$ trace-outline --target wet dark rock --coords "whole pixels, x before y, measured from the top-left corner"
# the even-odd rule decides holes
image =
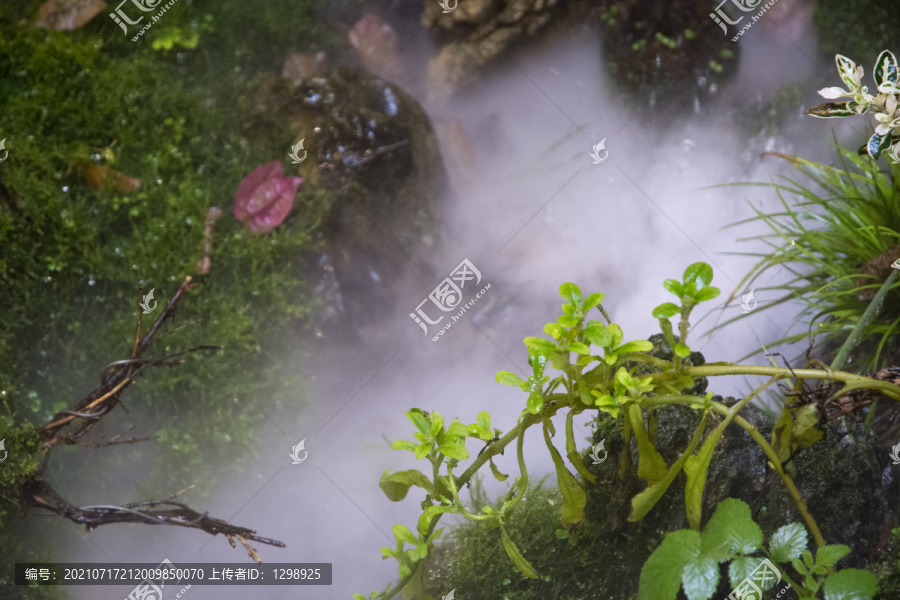
[[[898,487],[896,474],[890,471],[886,454],[879,448],[871,431],[862,424],[843,418],[828,425],[823,440],[793,457],[794,480],[828,544],[849,544],[852,553],[840,563],[842,568],[864,568],[883,558],[897,506]],[[637,446],[632,439],[631,451],[635,464],[626,480],[619,480],[616,475],[623,446],[621,418],[601,421],[591,443],[605,439],[610,458],[599,466],[586,465],[598,477],[598,484],[588,486],[588,520],[599,522],[599,529],[609,537],[597,536],[605,552],[617,552],[626,565],[635,561],[641,565],[661,541],[663,532],[687,528],[684,499],[685,475],[680,473],[657,505],[638,523],[626,521],[631,509],[631,498],[646,486],[636,475]],[[744,429],[732,422],[717,446],[708,472],[703,501],[703,522],[712,515],[718,503],[728,497],[741,499],[748,504],[766,539],[779,527],[795,521],[806,525],[781,479],[770,467],[762,450]],[[656,447],[670,466],[683,452],[700,420],[700,412],[683,406],[669,406],[660,410]],[[599,586],[604,592],[626,597],[637,592],[637,579],[624,581],[619,577],[611,577]],[[740,413],[769,440],[773,423],[757,407],[747,406]],[[706,435],[720,423],[723,417],[711,414]],[[731,406],[737,400],[716,396],[715,400]],[[721,584],[717,595],[728,595],[727,586]]]
[[[328,243],[327,254],[336,279],[343,293],[343,303],[350,314],[376,316],[372,308],[389,305],[387,294],[399,273],[387,265],[395,264],[397,249],[409,256],[433,244],[432,223],[434,207],[446,180],[443,163],[431,122],[419,103],[395,84],[357,69],[336,67],[321,77],[286,79],[263,77],[254,84],[255,115],[247,124],[248,135],[264,135],[284,140],[285,153],[302,138],[308,155],[298,166],[287,165],[287,170],[295,169],[308,185],[326,190],[332,203],[322,228]]]

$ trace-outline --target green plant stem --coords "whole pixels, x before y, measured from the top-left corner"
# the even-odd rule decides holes
[[[828,379],[846,382],[864,382],[867,388],[881,390],[883,394],[900,401],[900,386],[887,381],[882,381],[859,375],[840,371],[830,371],[815,369],[789,369],[765,366],[748,366],[729,364],[711,364],[707,365],[690,367],[685,372],[693,378],[729,375],[760,375],[777,377],[781,379],[791,378],[812,379]],[[646,376],[656,379],[667,379],[674,378],[675,374],[670,371],[661,373],[651,373]]]
[[[864,332],[879,313],[888,292],[896,280],[900,271],[892,270],[891,275],[887,278],[869,304],[845,342],[840,349],[831,367],[836,370],[843,368],[848,359],[851,352],[859,343]]]
[[[825,541],[802,496],[791,478],[784,470],[776,452],[755,426],[739,415],[735,415],[733,420],[750,434],[751,438],[761,447],[775,470],[782,479],[815,540],[818,548],[826,545]],[[675,403],[695,406],[702,409],[705,405],[705,400],[696,396],[680,395],[667,395],[648,398],[645,406],[670,404]],[[710,402],[711,409],[722,415],[727,416],[732,412],[730,408],[718,402]]]

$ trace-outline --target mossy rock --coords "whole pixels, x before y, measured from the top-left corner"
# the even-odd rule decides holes
[[[695,98],[701,100],[732,77],[736,70],[740,48],[729,40],[731,36],[723,37],[720,29],[714,26],[709,16],[711,7],[705,3],[688,0],[600,0],[595,10],[601,27],[604,58],[616,81],[629,99],[641,105],[648,104],[667,112],[693,110]]]
[[[900,3],[875,0],[816,0],[814,18],[818,31],[818,39],[821,50],[828,55],[843,54],[864,67],[868,77],[879,53],[886,49],[900,53]]]

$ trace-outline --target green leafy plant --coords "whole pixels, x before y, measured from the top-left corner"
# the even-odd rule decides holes
[[[858,359],[851,361],[847,350],[835,369],[850,365],[862,372],[872,372],[884,367],[900,345],[900,281],[889,266],[900,254],[900,165],[892,165],[885,173],[869,157],[838,148],[841,167],[834,167],[792,156],[781,155],[813,182],[810,186],[788,176],[783,181],[764,185],[774,187],[782,206],[781,210],[765,213],[755,208],[756,216],[733,224],[735,226],[758,220],[766,224],[770,232],[744,239],[761,240],[771,249],[767,252],[748,254],[761,259],[738,284],[736,290],[749,288],[765,274],[783,269],[791,275],[784,283],[754,289],[783,292],[779,298],[758,308],[756,312],[796,299],[804,307],[799,317],[807,325],[806,330],[775,340],[772,344],[798,341],[821,335],[826,343],[835,346],[861,347],[865,350]],[[724,327],[747,315],[742,314],[720,325]]]
[[[434,530],[442,515],[452,513],[499,528],[499,540],[514,565],[527,578],[537,578],[539,574],[504,528],[513,508],[522,500],[529,481],[522,448],[526,429],[539,424],[555,468],[561,501],[559,519],[565,531],[583,521],[587,497],[583,482],[596,483],[596,477],[585,467],[575,443],[572,418],[589,409],[614,415],[623,414],[624,452],[620,455],[619,474],[624,477],[634,467],[629,448],[632,435],[638,451],[637,476],[646,482],[646,488],[632,498],[630,521],[640,521],[662,497],[680,472],[686,473],[686,513],[693,532],[700,532],[703,492],[712,454],[726,427],[732,422],[743,428],[764,451],[774,470],[780,475],[819,548],[826,543],[776,450],[755,427],[739,415],[740,410],[772,384],[782,379],[828,379],[845,383],[842,390],[872,388],[900,401],[900,385],[835,370],[819,369],[795,369],[715,363],[696,366],[686,359],[692,352],[687,344],[690,314],[699,303],[718,297],[720,291],[711,285],[714,270],[703,262],[689,265],[680,280],[668,279],[663,285],[678,301],[660,304],[652,312],[674,353],[671,361],[649,355],[654,346],[647,340],[625,341],[624,333],[602,307],[603,294],[595,293],[584,298],[579,287],[569,282],[561,285],[562,316],[542,328],[551,339],[525,337],[532,372],[526,379],[505,370],[495,376],[499,384],[520,388],[528,397],[515,427],[506,433],[492,428],[488,412],[479,413],[476,423],[464,425],[455,419],[447,427],[442,415],[413,408],[406,415],[416,428],[415,441],[394,441],[394,448],[413,452],[417,459],[429,461],[431,476],[415,469],[381,475],[381,487],[392,501],[403,500],[412,487],[421,487],[426,493],[415,536],[406,526],[395,527],[396,548],[381,548],[385,558],[393,557],[399,564],[400,584],[384,592],[370,594],[370,598],[391,598],[403,588],[405,595],[429,598],[424,586],[424,559],[443,530]],[[491,459],[515,440],[519,473],[499,508],[483,506],[480,513],[469,512],[457,493],[487,462],[498,481],[507,480]],[[657,409],[675,403],[701,411],[701,420],[684,452],[670,466],[655,447]],[[770,376],[770,380],[730,407],[713,400],[713,394],[685,394],[702,378],[737,374]],[[557,432],[551,418],[566,408],[565,455],[577,475],[571,472],[552,440]],[[468,438],[477,438],[485,444],[471,464],[458,477],[452,471],[470,455],[465,446]],[[711,432],[705,433],[711,411],[725,417]],[[782,441],[790,445],[797,431],[782,431]],[[588,313],[595,308],[605,320],[588,319]],[[670,318],[680,316],[677,339]],[[548,368],[556,369],[556,375],[547,374]],[[354,600],[367,600],[360,593]]]
[[[870,600],[877,591],[877,579],[872,573],[858,569],[833,570],[834,565],[851,551],[847,545],[820,545],[814,557],[808,547],[809,541],[806,529],[799,522],[786,525],[773,532],[767,547],[763,547],[763,532],[753,520],[749,506],[740,500],[729,498],[719,503],[715,512],[701,531],[690,529],[668,533],[659,547],[650,555],[641,572],[638,600],[674,600],[681,587],[689,600],[711,600],[719,584],[721,563],[728,563],[728,578],[736,596],[742,597],[741,590],[757,598],[751,591],[755,586],[767,591],[783,580],[803,600],[814,600],[821,590],[827,600],[849,599]],[[777,568],[774,563],[791,565],[798,576],[796,581],[787,575],[786,567]]]

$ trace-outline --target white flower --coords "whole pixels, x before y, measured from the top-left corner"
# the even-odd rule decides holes
[[[900,164],[900,143],[895,143],[890,150],[890,159],[893,164]]]

